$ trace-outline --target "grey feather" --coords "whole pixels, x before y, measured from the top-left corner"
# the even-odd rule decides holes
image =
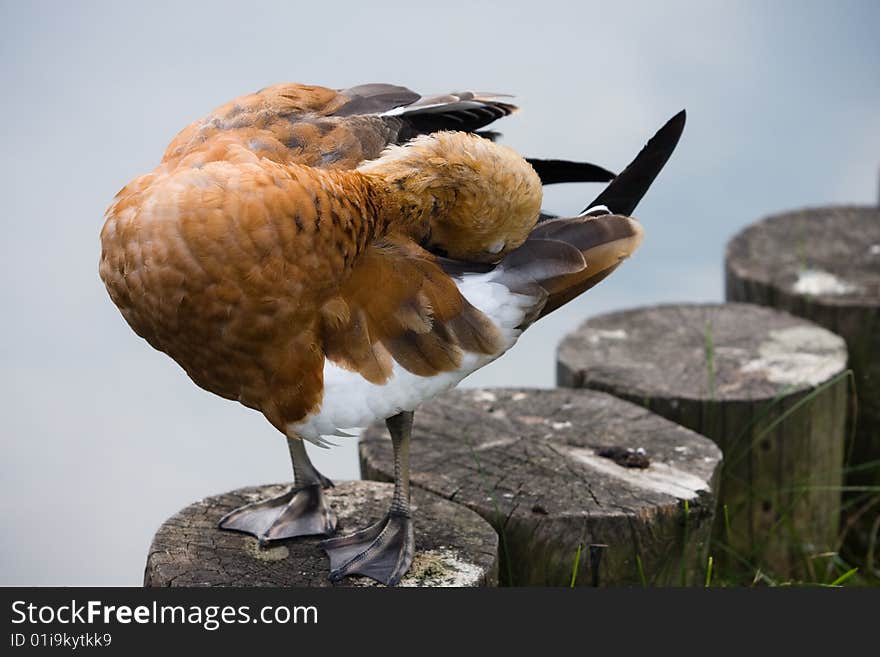
[[[402,106],[410,105],[416,102],[421,98],[419,94],[405,87],[379,83],[372,83],[355,86],[340,92],[352,99],[332,114],[338,116],[350,116],[360,114],[380,114]]]
[[[563,241],[530,236],[523,245],[506,256],[496,270],[495,280],[514,292],[529,292],[536,283],[546,289],[542,283],[554,278],[581,271],[586,267],[586,263],[580,251],[570,244]]]
[[[585,251],[595,246],[631,236],[632,230],[628,223],[619,221],[619,215],[604,214],[597,216],[581,216],[572,218],[547,220],[538,224],[530,235],[529,239],[545,239],[560,240],[569,244],[580,251]]]

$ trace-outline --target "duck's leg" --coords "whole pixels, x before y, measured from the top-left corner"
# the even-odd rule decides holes
[[[337,581],[349,575],[364,575],[390,586],[396,585],[411,566],[414,550],[413,530],[409,505],[409,448],[413,418],[413,412],[402,412],[386,421],[393,442],[394,456],[395,486],[389,511],[384,518],[375,524],[348,536],[324,540],[321,545],[329,556],[331,565],[330,580]]]
[[[294,474],[294,485],[283,495],[267,500],[250,504],[234,510],[223,517],[219,524],[220,528],[248,533],[257,537],[262,545],[269,541],[309,535],[332,535],[336,527],[336,518],[325,498],[323,488],[332,487],[332,482],[321,474],[312,464],[306,452],[303,441],[297,437],[290,437],[288,443]]]

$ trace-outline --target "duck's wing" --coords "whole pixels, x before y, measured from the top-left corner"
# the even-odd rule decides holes
[[[341,90],[340,94],[349,99],[340,109],[333,111],[336,116],[372,115],[381,117],[387,122],[399,127],[398,143],[418,135],[444,130],[475,132],[495,121],[514,112],[518,109],[510,100],[511,95],[488,92],[462,91],[423,96],[404,87],[387,84],[372,83]]]
[[[456,279],[463,289],[474,289],[476,285],[495,289],[494,295],[506,294],[516,298],[522,313],[521,321],[516,327],[520,330],[597,284],[613,272],[621,262],[634,252],[642,241],[643,233],[641,226],[631,217],[607,214],[549,219],[536,227],[523,245],[509,254],[497,265],[467,263],[440,257],[438,262],[445,272]]]
[[[535,307],[527,316],[526,325],[546,315],[601,282],[638,248],[643,238],[643,230],[638,222],[628,216],[605,214],[601,215],[554,219],[540,224],[520,248],[512,252],[499,264],[494,279],[515,293],[527,294],[535,297]]]
[[[404,87],[386,84],[365,84],[339,92],[350,100],[333,113],[338,116],[373,115],[378,117],[396,133],[395,143],[401,143],[416,136],[443,130],[478,132],[495,121],[516,112],[519,108],[511,102],[512,95],[487,92],[464,91],[438,95],[423,96]],[[526,158],[538,174],[543,184],[552,184],[570,182],[609,182],[616,174],[595,164],[557,159]],[[494,141],[501,134],[496,132],[479,132]]]
[[[365,160],[376,158],[388,145],[402,143],[420,134],[442,130],[476,131],[495,120],[513,112],[516,108],[502,95],[461,92],[425,97],[404,87],[386,84],[367,84],[341,90],[285,82],[230,101],[183,130],[166,149],[164,161],[173,162],[193,153],[203,157],[210,146],[216,153],[218,144],[243,148],[274,161],[301,164],[321,168],[352,169]]]
[[[516,110],[506,95],[465,91],[439,95],[423,96],[404,87],[387,84],[367,84],[341,90],[285,82],[230,101],[187,127],[168,146],[162,161],[172,166],[182,161],[188,166],[200,166],[211,160],[236,158],[236,151],[243,150],[283,164],[301,164],[318,168],[353,169],[366,160],[377,158],[388,145],[403,143],[416,136],[440,130],[476,131]],[[531,160],[540,177],[548,176],[548,182],[587,181],[608,181],[613,174],[593,165],[555,160]]]
[[[383,384],[391,377],[395,362],[413,374],[425,377],[458,370],[466,353],[497,354],[501,349],[501,337],[492,322],[464,298],[452,277],[441,268],[434,256],[406,238],[389,236],[368,246],[336,294],[323,305],[320,314],[320,333],[326,357],[341,367],[358,373],[372,383]]]

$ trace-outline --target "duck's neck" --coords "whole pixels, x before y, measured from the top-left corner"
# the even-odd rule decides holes
[[[368,182],[375,208],[379,229],[386,233],[394,233],[407,235],[420,244],[429,236],[431,219],[443,215],[448,209],[452,201],[449,195],[437,190],[429,192],[412,190],[403,179],[389,179],[380,175],[365,174],[364,177]]]

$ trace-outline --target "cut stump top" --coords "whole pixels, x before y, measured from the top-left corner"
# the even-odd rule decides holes
[[[880,207],[841,206],[807,209],[770,216],[744,229],[728,243],[726,255],[727,266],[741,279],[752,280],[775,288],[784,294],[808,296],[816,302],[827,305],[880,307]]]
[[[558,351],[558,380],[561,385],[607,390],[633,398],[652,398],[731,401],[758,401],[806,390],[829,380],[846,369],[847,352],[845,344],[840,337],[813,323],[773,309],[747,304],[678,304],[642,308],[603,315],[589,320],[563,340]]]
[[[329,562],[319,544],[323,537],[304,537],[274,542],[264,549],[250,535],[218,529],[218,522],[225,513],[241,505],[281,494],[287,484],[244,488],[196,502],[167,520],[156,533],[147,560],[144,585],[148,587],[241,586],[298,587],[325,587],[334,585],[328,580]],[[399,586],[449,586],[464,587],[493,586],[497,584],[498,537],[491,526],[475,513],[438,496],[416,489],[412,495],[416,552],[411,569]],[[380,519],[387,512],[394,486],[373,482],[342,482],[327,492],[328,498],[339,518],[338,535],[350,533]],[[381,586],[367,577],[349,577],[335,586]]]
[[[500,517],[555,520],[615,516],[649,517],[678,506],[681,500],[691,500],[713,492],[713,482],[722,454],[710,440],[633,404],[599,392],[579,390],[511,389],[456,389],[429,402],[416,413],[412,441],[412,483],[458,502],[491,519],[498,513]],[[359,447],[368,477],[381,472],[386,479],[393,473],[392,449],[386,427],[375,424],[366,431]],[[639,457],[642,449],[650,464],[648,468],[627,467],[598,452],[614,447]]]

